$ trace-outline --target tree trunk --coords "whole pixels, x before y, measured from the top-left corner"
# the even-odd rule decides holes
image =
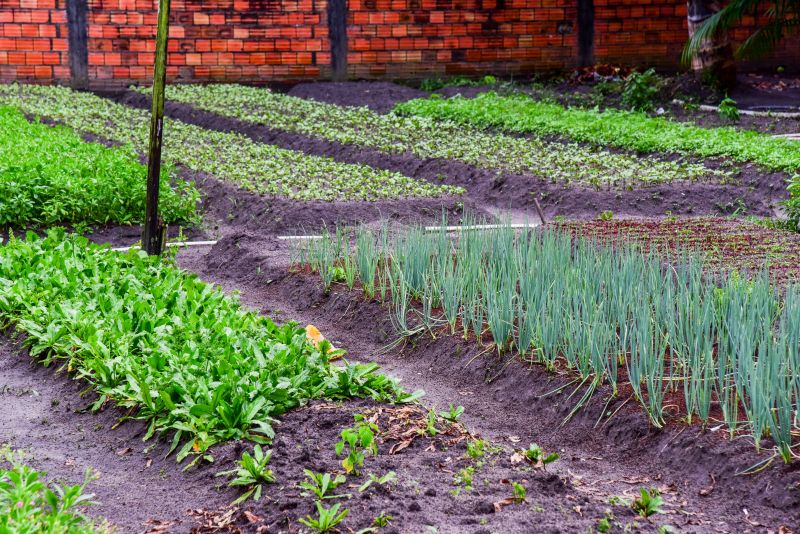
[[[692,69],[699,78],[705,82],[710,82],[722,89],[730,89],[736,84],[736,66],[733,56],[733,50],[726,33],[723,31],[709,39],[705,40],[692,60]],[[687,13],[689,37],[691,38],[702,23],[721,9],[720,3],[716,0],[687,0]]]

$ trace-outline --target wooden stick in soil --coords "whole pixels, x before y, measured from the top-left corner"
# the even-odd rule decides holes
[[[169,23],[170,0],[159,0],[158,19],[152,98],[152,112],[148,153],[147,185],[145,223],[143,229],[142,242],[144,250],[150,255],[159,255],[163,250],[166,233],[166,227],[159,216],[158,209],[161,163],[164,102],[164,95],[166,80],[167,47]]]
[[[535,206],[536,209],[543,225],[547,224],[546,223],[545,217],[542,209],[538,199],[535,195],[533,198]]]

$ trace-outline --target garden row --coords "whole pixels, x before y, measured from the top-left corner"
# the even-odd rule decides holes
[[[145,171],[134,152],[125,148],[110,149],[98,144],[84,142],[75,132],[63,127],[52,128],[42,124],[28,122],[20,112],[10,107],[0,106],[0,199],[0,227],[69,222],[76,224],[99,224],[113,222],[128,224],[141,222],[144,212],[145,184]],[[193,220],[199,194],[193,184],[176,179],[169,170],[163,170],[161,180],[161,202],[162,216],[166,222]]]
[[[791,177],[788,188],[792,196],[787,205],[790,218],[796,222],[800,219],[800,145],[795,141],[730,126],[726,127],[705,128],[660,117],[652,117],[643,112],[624,111],[609,109],[603,111],[577,108],[566,108],[558,104],[534,100],[526,95],[499,96],[491,91],[470,99],[458,97],[444,99],[436,97],[415,100],[399,104],[394,111],[399,114],[428,119],[446,120],[474,128],[494,128],[511,133],[542,136],[556,135],[602,147],[610,146],[644,153],[663,152],[686,156],[729,158],[734,161],[755,163],[768,170],[785,172]]]
[[[598,146],[610,146],[645,153],[662,152],[703,157],[725,157],[741,162],[756,163],[770,170],[792,173],[800,171],[800,153],[793,141],[730,126],[706,128],[661,117],[653,117],[641,112],[608,109],[601,111],[594,109],[569,108],[555,103],[536,100],[525,94],[502,96],[489,91],[470,99],[457,96],[446,99],[435,95],[431,98],[408,101],[397,105],[394,109],[398,114],[446,120],[473,127],[484,128],[498,128],[505,131],[542,136],[557,135]]]
[[[257,193],[296,200],[359,200],[372,201],[390,198],[433,197],[464,192],[460,188],[436,185],[388,171],[378,170],[368,166],[338,163],[329,158],[319,157],[255,142],[243,135],[208,130],[168,118],[165,122],[164,159],[169,163],[182,165],[194,171],[211,175]],[[131,147],[138,154],[146,152],[149,129],[149,112],[131,108],[91,94],[60,87],[0,85],[0,102],[15,107],[27,115],[46,118],[65,125],[79,132]]]
[[[667,161],[611,152],[605,149],[542,139],[486,132],[450,121],[434,120],[423,117],[404,117],[394,114],[383,115],[364,108],[350,108],[279,94],[266,89],[234,85],[178,85],[168,87],[167,99],[183,103],[201,110],[282,131],[297,133],[324,140],[373,149],[389,154],[412,154],[419,158],[436,158],[456,160],[478,167],[500,172],[535,176],[554,182],[570,182],[597,186],[606,185],[631,186],[637,183],[658,183],[701,180],[724,181],[732,177],[729,172],[683,161]]]
[[[418,227],[391,240],[386,230],[376,235],[366,229],[357,231],[355,251],[351,254],[342,233],[312,241],[297,251],[297,262],[319,272],[327,289],[336,280],[352,288],[358,281],[367,297],[377,296],[387,303],[398,331],[404,335],[445,331],[482,342],[488,336],[500,353],[511,351],[551,369],[566,367],[576,373],[574,415],[604,383],[610,386],[610,400],[630,395],[641,403],[654,426],[663,426],[671,417],[696,418],[704,425],[723,423],[732,436],[743,431],[751,435],[757,448],[767,435],[775,442],[777,453],[787,462],[791,460],[800,389],[800,288],[791,284],[778,294],[765,272],[745,274],[734,271],[709,279],[703,255],[679,247],[668,254],[669,266],[665,272],[664,252],[648,251],[621,238],[612,247],[558,230],[517,233],[512,227],[503,227],[485,232],[463,231],[453,240],[444,231],[429,233]]]
[[[404,397],[396,383],[375,372],[377,366],[356,364],[334,367],[330,361],[343,355],[324,341],[315,345],[307,339],[305,330],[290,322],[279,327],[269,319],[243,309],[237,299],[158,258],[147,257],[143,252],[116,253],[78,237],[65,235],[63,230],[51,230],[45,239],[29,234],[25,240],[13,238],[0,249],[0,324],[24,333],[31,355],[45,365],[62,364],[75,378],[87,380],[100,395],[93,408],[98,409],[108,401],[136,410],[134,417],[150,423],[145,440],[155,435],[173,434],[172,447],[180,461],[192,454],[198,458],[212,445],[232,439],[246,439],[267,444],[271,438],[273,418],[313,398],[372,397],[383,401]]]

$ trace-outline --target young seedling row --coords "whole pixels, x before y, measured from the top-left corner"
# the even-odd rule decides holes
[[[698,419],[702,425],[725,424],[731,436],[748,431],[758,449],[766,436],[772,439],[781,458],[788,463],[795,455],[792,449],[797,423],[800,376],[800,288],[791,284],[779,290],[771,285],[767,271],[744,273],[733,271],[708,275],[702,254],[680,249],[665,255],[620,238],[613,247],[589,238],[572,236],[552,229],[519,232],[509,227],[476,232],[463,231],[452,239],[444,229],[436,235],[415,227],[390,240],[387,229],[376,234],[364,229],[356,231],[354,252],[349,250],[349,236],[344,231],[305,243],[297,252],[297,262],[319,272],[327,290],[335,280],[352,288],[358,280],[367,298],[379,297],[391,310],[397,330],[405,336],[425,332],[435,336],[445,331],[483,342],[487,334],[499,353],[515,351],[522,357],[553,370],[564,367],[575,373],[576,405],[570,417],[604,384],[610,385],[612,398],[629,393],[644,407],[653,426],[662,427],[670,417],[682,416],[690,423]],[[673,399],[679,397],[684,410],[675,411]]]
[[[231,182],[242,188],[266,195],[296,200],[355,200],[372,201],[389,198],[432,197],[463,193],[462,189],[413,179],[394,172],[375,169],[369,166],[339,163],[329,158],[319,157],[255,142],[241,134],[212,131],[175,120],[165,120],[164,155],[166,161]],[[147,112],[122,105],[89,93],[77,92],[65,87],[0,85],[0,102],[17,108],[28,115],[50,119],[80,132],[132,147],[137,153],[144,153],[147,147],[149,120]]]
[[[705,180],[724,181],[730,176],[726,171],[714,170],[698,164],[642,158],[569,143],[551,142],[533,137],[519,137],[486,132],[449,121],[431,120],[424,117],[403,117],[393,114],[380,114],[365,108],[350,108],[292,97],[264,89],[235,85],[181,85],[169,87],[168,97],[206,111],[248,122],[346,144],[375,149],[392,154],[413,154],[421,159],[434,158],[458,160],[477,167],[509,173],[532,175],[556,182],[574,182],[599,186]]]

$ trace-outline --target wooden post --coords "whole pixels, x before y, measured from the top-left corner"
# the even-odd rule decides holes
[[[152,98],[152,112],[148,153],[147,185],[145,221],[142,238],[142,248],[150,255],[159,255],[164,249],[166,228],[159,216],[158,209],[162,145],[162,138],[166,75],[167,49],[169,22],[170,0],[159,0],[158,19]]]

